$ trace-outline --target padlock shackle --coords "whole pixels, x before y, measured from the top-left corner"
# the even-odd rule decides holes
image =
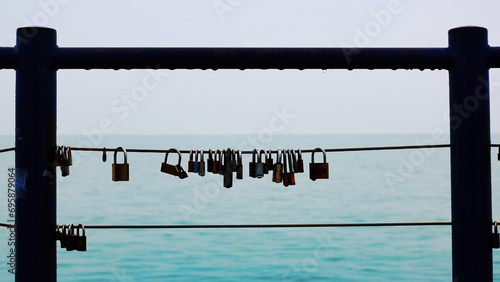
[[[291,149],[290,151],[293,161],[293,163],[296,163],[297,161],[295,149]]]
[[[238,165],[242,165],[242,153],[240,149],[238,149],[238,156],[237,161],[238,159]]]
[[[200,156],[201,154],[200,158],[200,162],[204,162],[204,151],[202,148],[200,151]]]
[[[212,149],[209,149],[208,155],[208,159],[213,159],[212,157],[213,151],[212,153]]]
[[[314,162],[314,153],[318,151],[318,152],[322,152],[323,154],[323,163],[324,163],[328,162],[326,160],[326,153],[324,149],[320,148],[316,148],[312,153],[311,160],[313,164]]]
[[[189,155],[190,153],[189,161],[193,161],[193,151],[191,148]]]
[[[115,149],[114,156],[114,162],[116,165],[117,161],[117,154],[119,150],[123,151],[124,155],[124,163],[127,163],[127,155],[126,151],[123,147],[119,147]]]
[[[72,223],[68,225],[68,236],[74,236],[74,232],[73,228],[74,230],[74,226]]]
[[[280,148],[278,148],[276,155],[277,153],[277,163],[281,163],[282,157],[282,149]]]
[[[293,162],[295,162],[295,159],[294,154],[293,154],[291,149],[289,150],[288,151],[288,162],[290,169],[290,173],[291,173],[295,172],[293,170]]]
[[[259,153],[259,156],[260,160],[264,162],[265,163],[267,163],[268,159],[268,155],[266,151],[262,149],[261,149]],[[264,154],[264,159],[265,157],[264,161],[261,156],[262,156],[263,152]]]
[[[199,153],[198,149],[196,149],[195,154],[195,162],[198,162],[198,157]]]
[[[166,154],[165,158],[164,163],[167,163],[168,155],[171,152],[175,152],[177,153],[179,157],[178,164],[179,166],[181,163],[181,154],[179,150],[175,148],[170,148],[166,153]]]
[[[256,147],[253,151],[252,156],[252,163],[256,163],[256,157],[257,155],[257,160],[259,164],[261,162],[260,153],[259,155],[259,151]]]
[[[85,229],[83,225],[84,224],[80,224],[76,227],[78,228],[77,231],[77,236],[81,236],[79,234],[79,230],[81,227],[82,231],[82,236],[85,236]]]
[[[283,150],[282,154],[283,160],[282,159],[283,167],[283,172],[284,174],[288,173],[288,168],[287,161],[288,157],[287,159],[288,150]]]
[[[495,234],[498,233],[498,227],[497,229],[498,222],[496,221],[494,221],[494,232]]]
[[[302,154],[301,149],[298,149],[298,160],[302,160]]]

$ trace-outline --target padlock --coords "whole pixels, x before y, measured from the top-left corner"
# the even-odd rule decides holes
[[[314,181],[317,179],[328,179],[329,177],[329,167],[327,162],[326,161],[326,153],[323,149],[319,148],[316,148],[312,153],[311,159],[312,158],[311,162],[309,165],[310,175],[310,179]],[[322,152],[323,154],[323,163],[314,163],[314,153],[316,152]]]
[[[214,165],[214,161],[212,157],[212,153],[213,154],[211,149],[209,149],[207,163],[207,172],[212,172],[213,174]]]
[[[193,171],[194,173],[198,173],[199,171],[199,159],[198,161],[199,152],[200,151],[196,150],[195,155],[195,160],[193,164]]]
[[[66,249],[67,251],[71,251],[75,250],[76,244],[75,246],[76,241],[76,237],[74,233],[74,228],[73,224],[70,224],[68,227],[68,235],[66,239]]]
[[[295,185],[295,176],[294,174],[295,170],[294,155],[293,150],[288,150],[289,157],[288,160],[289,166],[290,168],[288,174],[289,181],[289,185]]]
[[[77,229],[77,230],[75,234],[75,249],[78,251],[86,251],[87,249],[87,239],[85,233],[85,229],[83,225],[81,224],[80,224],[76,227]],[[82,229],[82,234],[81,236],[79,230]]]
[[[284,186],[287,187],[290,185],[290,181],[288,169],[288,150],[284,150],[283,153],[283,166],[282,181]]]
[[[184,170],[181,165],[181,153],[175,148],[171,148],[166,153],[165,159],[161,166],[161,167],[160,171],[169,174],[179,177],[181,179],[188,177],[187,173]],[[168,164],[167,161],[169,152],[176,152],[179,156],[177,165]]]
[[[55,237],[56,241],[59,241],[61,238],[61,226],[57,225],[56,226]]]
[[[225,150],[221,150],[223,151],[219,151],[219,158],[218,167],[217,169],[219,174],[222,175],[224,174],[225,169],[224,162],[223,158],[225,154]]]
[[[283,167],[282,158],[282,152],[281,148],[278,148],[277,153],[277,158],[276,162],[273,166],[273,182],[280,183],[282,182],[282,171]]]
[[[105,162],[107,161],[107,158],[106,149],[104,146],[103,150],[102,161]]]
[[[67,226],[65,225],[62,226],[62,231],[60,235],[60,244],[61,248],[66,248],[68,235]]]
[[[291,156],[293,170],[294,174],[296,172],[298,172],[298,161],[297,161],[295,149],[290,149],[289,152]]]
[[[274,169],[274,164],[272,156],[272,150],[269,150],[268,153],[268,161],[267,168],[264,169],[267,169],[269,171]]]
[[[129,181],[129,165],[127,162],[127,156],[126,151],[123,147],[119,147],[115,150],[114,155],[114,162],[112,165],[112,180],[115,181]],[[120,164],[117,163],[117,154],[119,150],[123,151],[124,157],[124,163]]]
[[[264,150],[260,150],[260,156],[262,165],[263,173],[264,174],[268,174],[269,172],[268,159],[268,155],[266,151]],[[262,158],[262,154],[264,154],[264,158]]]
[[[205,176],[205,170],[206,170],[204,158],[204,152],[202,148],[200,154],[200,156],[201,154],[199,163],[198,174],[201,176]]]
[[[297,165],[297,169],[296,173],[303,173],[304,171],[304,166],[302,156],[301,149],[298,149],[298,154]]]
[[[249,162],[249,177],[256,178],[257,178],[257,166],[259,162],[260,164],[260,157],[258,149],[254,149],[252,155],[252,160],[253,161]]]
[[[242,157],[242,153],[240,149],[238,149],[237,161],[236,172],[236,179],[243,179],[243,168]]]
[[[61,166],[62,158],[62,148],[61,146],[57,146],[56,149],[55,157],[54,162],[55,160],[55,166],[58,167],[56,166]]]
[[[67,157],[67,164],[68,166],[72,166],[73,162],[72,159],[72,155],[71,150],[69,146],[66,146],[67,152],[66,151]]]
[[[220,159],[221,155],[221,154],[220,150],[216,150],[214,159],[213,164],[213,168],[212,172],[215,174],[219,174],[220,170],[220,164],[222,160]]]
[[[231,161],[232,165],[232,171],[235,172],[236,172],[237,167],[237,163],[236,150],[234,149],[232,149],[232,163]]]
[[[491,234],[492,248],[496,249],[500,248],[500,239],[497,226],[497,221],[495,221],[494,224],[494,232],[495,233]]]
[[[190,150],[189,156],[188,167],[188,172],[194,172],[194,165],[193,154],[193,150]]]
[[[232,186],[233,169],[232,160],[233,160],[232,155],[232,151],[229,147],[228,149],[224,151],[224,162],[223,169],[224,167],[223,178],[223,186],[226,188],[231,188]]]
[[[61,157],[62,157],[60,166],[61,168],[61,173],[64,178],[70,174],[69,165],[70,165],[68,152],[69,148],[70,147],[64,146],[62,148],[62,153]]]

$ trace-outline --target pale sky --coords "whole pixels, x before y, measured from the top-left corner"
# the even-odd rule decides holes
[[[158,71],[136,70],[64,70],[58,72],[58,134],[86,135],[98,130],[106,134],[250,134],[267,131],[277,134],[348,133],[373,134],[396,133],[418,133],[429,134],[436,129],[448,130],[448,71],[332,70],[265,70],[222,70],[212,71],[190,70]],[[466,25],[482,26],[488,29],[490,46],[500,46],[500,1],[406,1],[402,0],[364,1],[199,0],[195,1],[70,1],[66,0],[10,1],[2,0],[0,12],[0,47],[12,47],[15,43],[15,32],[18,27],[35,25],[57,29],[59,47],[447,47],[449,29]],[[15,71],[0,70],[1,112],[0,134],[14,134]],[[500,73],[499,69],[490,71],[491,93],[492,133],[500,133]]]

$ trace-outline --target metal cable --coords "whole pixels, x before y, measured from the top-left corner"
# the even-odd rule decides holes
[[[85,229],[210,229],[233,228],[305,228],[328,227],[371,227],[394,226],[420,226],[443,225],[451,225],[451,222],[402,222],[396,223],[327,223],[305,224],[233,224],[221,225],[217,224],[213,225],[85,225]]]
[[[450,147],[450,144],[437,144],[433,145],[419,145],[397,146],[368,147],[348,148],[325,149],[326,152],[336,152],[359,151],[366,151],[389,150],[412,149],[437,148],[443,148]],[[150,153],[165,153],[169,150],[162,149],[126,149],[127,152]],[[71,147],[72,150],[79,151],[98,151],[103,152],[104,150],[112,152],[115,150],[112,148],[98,148],[76,147]],[[14,151],[15,147],[0,149],[0,153]],[[314,151],[313,149],[300,150],[305,153],[310,153]],[[190,150],[179,150],[183,154],[190,153]],[[252,154],[254,151],[242,151],[243,154]],[[491,144],[490,147],[496,147],[500,148],[500,144]],[[271,149],[272,153],[276,153],[276,150],[272,150]],[[207,153],[208,149],[203,152]]]
[[[366,151],[389,150],[414,149],[435,148],[443,148],[450,147],[450,144],[436,144],[434,145],[418,145],[396,146],[367,147],[342,148],[330,149],[325,149],[325,152],[336,152],[359,151]],[[165,153],[169,151],[165,149],[126,149],[127,152],[148,153]],[[104,150],[114,152],[115,149],[111,148],[99,148],[77,147],[71,147],[72,150],[79,151],[98,151],[103,152]],[[0,153],[14,151],[15,147],[0,149]],[[313,149],[305,149],[301,152],[310,153],[314,151]],[[253,151],[244,150],[241,154],[252,154]],[[185,154],[190,153],[190,150],[179,150],[180,152]],[[496,147],[500,148],[500,144],[491,144],[490,147]],[[276,153],[277,150],[271,150],[272,153]],[[203,152],[207,153],[208,149]]]
[[[434,148],[441,148],[450,147],[450,144],[438,144],[434,145],[421,145],[399,146],[368,147],[347,148],[323,149],[327,152],[336,152],[359,151],[365,151],[388,150],[413,149]],[[165,153],[169,151],[168,149],[124,149],[128,152],[149,153]],[[110,152],[114,152],[116,150],[112,148],[93,148],[75,147],[71,147],[71,150],[76,151],[98,151],[102,152],[105,150]],[[300,151],[304,153],[310,153],[314,152],[314,149],[305,149]],[[246,150],[244,151],[240,151],[244,154],[252,154],[253,151]],[[184,154],[190,153],[190,150],[178,150]],[[276,153],[278,150],[271,150],[272,153]],[[208,154],[208,148],[203,152]],[[214,152],[216,150],[211,150]],[[268,150],[265,151],[268,152]]]

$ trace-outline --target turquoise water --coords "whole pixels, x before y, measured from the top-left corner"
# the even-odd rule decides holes
[[[183,180],[159,172],[164,155],[129,153],[130,182],[111,182],[111,156],[108,152],[108,162],[103,163],[99,152],[73,152],[75,161],[69,177],[58,177],[58,196],[57,216],[59,224],[80,223],[85,225],[98,224],[232,224],[255,223],[340,223],[365,222],[450,221],[449,151],[445,148],[426,151],[416,150],[328,153],[331,179],[311,181],[308,176],[309,154],[304,154],[306,173],[296,175],[297,186],[286,187],[271,182],[270,175],[260,179],[249,178],[247,164],[244,171],[245,180],[234,180],[233,189],[222,188],[222,176],[209,174],[203,178],[193,174]],[[86,230],[88,252],[69,252],[58,248],[58,280],[63,281],[304,281],[451,281],[451,233],[449,225],[428,227],[354,227],[350,228],[274,229],[94,230]],[[272,136],[272,140],[255,139],[259,148],[329,148],[421,144],[431,137],[424,135],[355,135],[309,136]],[[113,147],[165,149],[172,147],[183,149],[236,147],[256,136],[106,136],[97,147]],[[500,179],[500,166],[494,149],[492,153],[493,189],[493,219],[500,219],[498,184]],[[8,230],[3,227],[0,231],[0,281],[14,281],[14,276],[8,273],[6,262]],[[2,182],[7,183],[7,168],[14,166],[14,153],[1,154]],[[7,184],[0,194],[0,223],[7,220]],[[85,137],[59,136],[58,144],[77,146]],[[500,258],[497,251],[493,251],[495,279],[500,281]],[[13,137],[1,137],[2,148],[14,146]],[[397,181],[388,181],[387,175],[397,175]],[[499,143],[500,136],[493,136],[492,143]],[[183,166],[187,169],[187,156],[183,155]],[[244,164],[248,163],[250,156],[244,155]]]

